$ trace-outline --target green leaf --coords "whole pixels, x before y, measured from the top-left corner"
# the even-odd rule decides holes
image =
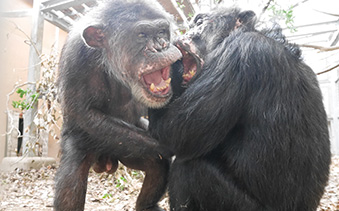
[[[121,180],[125,182],[127,182],[127,179],[122,176],[121,175],[120,180]]]
[[[113,195],[109,193],[105,193],[107,194],[104,194],[103,198],[102,196],[103,199],[108,198],[112,198]]]
[[[27,91],[24,90],[20,88],[16,91],[19,95],[21,99],[22,98],[23,98],[24,95],[26,95]]]
[[[12,101],[12,107],[14,108],[18,108],[18,102],[16,101]]]

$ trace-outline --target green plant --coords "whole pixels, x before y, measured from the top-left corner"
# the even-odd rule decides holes
[[[49,135],[51,135],[55,140],[59,139],[58,135],[60,130],[60,126],[62,123],[62,118],[58,102],[57,101],[57,88],[55,85],[57,74],[57,66],[58,62],[57,53],[56,51],[49,55],[41,54],[41,78],[37,83],[29,82],[17,85],[12,92],[7,95],[7,106],[9,103],[9,96],[15,93],[17,93],[21,99],[12,101],[12,107],[16,109],[20,109],[21,113],[36,106],[37,108],[33,121],[34,127],[26,127],[25,132],[26,133],[33,128],[35,131],[34,138],[31,138],[32,141],[26,143],[26,148],[32,150],[37,155],[41,155],[35,151],[37,144],[42,153],[44,146],[46,149]],[[21,88],[28,85],[28,84],[36,86],[36,91],[32,91],[32,89],[25,89]],[[15,129],[16,125],[10,126],[8,131]]]
[[[119,178],[115,181],[116,185],[116,187],[122,189],[120,190],[124,190],[125,186],[124,184],[127,183],[126,177],[125,179],[123,176],[119,176],[121,177]]]
[[[136,178],[142,177],[141,176],[141,175],[139,171],[132,170],[131,173],[132,176]]]
[[[185,8],[185,5],[183,4],[183,0],[178,0],[176,1],[179,8],[181,9]]]
[[[194,14],[190,12],[189,14],[188,12],[188,18],[190,19],[194,17]]]
[[[274,17],[280,19],[280,20],[284,20],[285,23],[287,28],[290,29],[291,32],[296,32],[297,30],[295,26],[294,25],[294,18],[295,18],[293,14],[293,6],[289,6],[287,9],[283,9],[281,6],[276,3],[275,4],[268,8],[268,10],[272,11]]]
[[[109,193],[105,193],[102,198],[104,199],[107,198],[108,199],[113,197],[113,195]]]
[[[32,92],[32,91],[28,89],[29,90],[23,90],[25,89],[18,88],[16,92],[22,100],[14,101],[12,101],[12,104],[13,108],[19,109],[22,111],[27,110],[34,107],[32,106],[37,102],[39,97],[39,93],[35,92]],[[28,95],[28,99],[27,97]],[[25,97],[27,98],[24,98]]]

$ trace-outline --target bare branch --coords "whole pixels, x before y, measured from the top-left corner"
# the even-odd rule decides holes
[[[316,11],[327,15],[338,17],[339,17],[339,14],[330,13],[318,10],[314,10]]]
[[[311,48],[319,50],[319,52],[326,52],[330,51],[339,50],[339,46],[330,47],[326,47],[314,45],[302,44],[298,45],[301,47]]]
[[[270,5],[274,0],[269,0],[266,5],[262,10],[262,13],[261,14],[265,13],[265,12],[268,8]]]
[[[339,63],[338,65],[335,65],[335,66],[328,69],[324,71],[317,73],[317,75],[318,75],[329,72],[330,71],[334,69],[339,67]]]
[[[23,42],[29,45],[34,47],[36,54],[40,56],[41,54],[36,47],[35,43],[33,41],[29,35],[28,37],[28,34],[18,26],[15,22],[8,20],[6,20],[10,23],[14,25],[15,29],[21,32],[28,40],[28,41]]]
[[[296,4],[291,7],[292,8],[294,8],[300,5],[301,4],[302,4],[308,1],[309,0],[303,0],[303,1]]]

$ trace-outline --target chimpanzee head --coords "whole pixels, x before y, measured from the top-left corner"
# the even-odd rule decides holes
[[[179,38],[176,42],[177,47],[180,49],[183,55],[182,62],[184,67],[183,74],[183,86],[187,86],[189,82],[193,81],[196,75],[199,75],[205,60],[208,54],[215,49],[233,32],[238,30],[247,31],[253,31],[255,23],[255,13],[252,11],[246,11],[240,12],[240,10],[235,8],[229,9],[222,8],[207,14],[198,14],[191,23],[189,31],[184,35]]]
[[[156,108],[165,105],[169,100],[172,95],[170,74],[171,64],[181,58],[182,54],[175,46],[171,44],[171,30],[170,25],[171,21],[170,17],[161,7],[153,1],[127,0],[119,0],[110,2],[110,7],[104,6],[98,9],[100,11],[96,17],[94,12],[94,18],[84,28],[82,36],[87,45],[102,51],[102,63],[107,66],[109,75],[113,76],[129,88],[135,98],[149,107]]]

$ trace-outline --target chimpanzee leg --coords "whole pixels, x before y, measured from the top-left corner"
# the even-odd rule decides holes
[[[163,158],[156,153],[151,153],[149,154],[139,155],[135,157],[131,156],[125,158],[119,159],[124,165],[130,168],[145,171],[146,174],[141,191],[138,197],[136,204],[136,211],[162,211],[164,210],[158,207],[157,203],[162,197],[166,190],[168,178],[169,166],[170,162],[166,159]]]
[[[75,148],[74,146],[76,141],[74,137],[70,136],[63,140],[62,145],[62,154],[59,168],[56,174],[55,194],[54,205],[54,210],[59,211],[80,211],[84,210],[84,206],[85,202],[89,169],[94,159],[94,156],[90,156],[84,152]]]
[[[171,211],[223,211],[227,210],[248,211],[267,210],[262,207],[253,199],[238,188],[234,182],[229,178],[225,178],[214,165],[203,160],[193,160],[184,162],[176,161],[172,164],[169,180],[169,192]]]

